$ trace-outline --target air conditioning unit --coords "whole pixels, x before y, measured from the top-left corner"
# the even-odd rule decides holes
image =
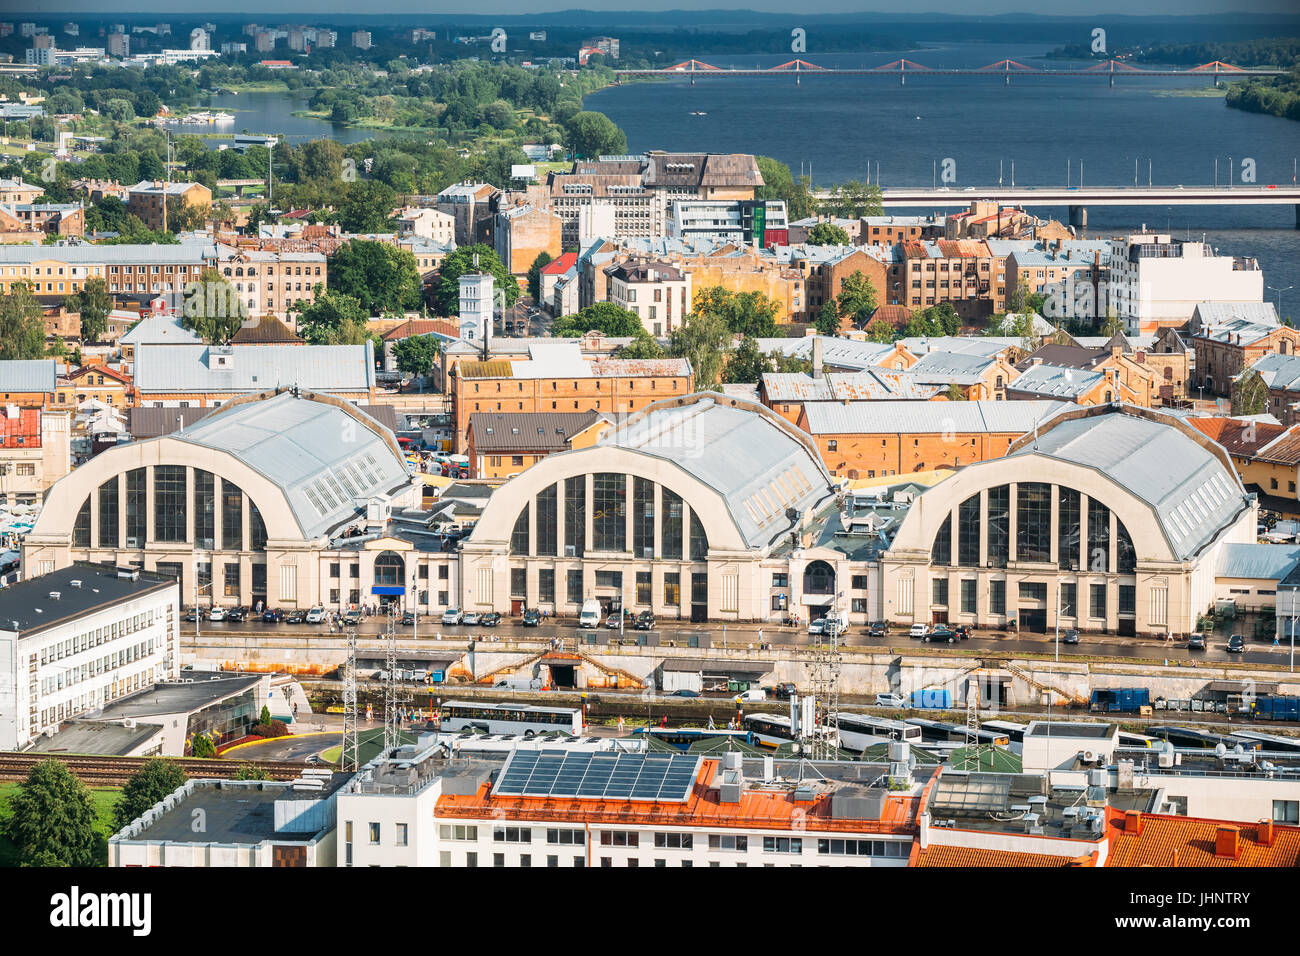
[[[1079,756],[1080,761],[1086,764],[1091,764],[1096,762],[1097,758],[1097,754],[1092,751],[1082,751]]]

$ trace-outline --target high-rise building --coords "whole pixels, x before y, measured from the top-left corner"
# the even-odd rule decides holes
[[[369,31],[360,30],[352,32],[352,46],[358,49],[367,50],[371,48],[372,44],[372,35]]]

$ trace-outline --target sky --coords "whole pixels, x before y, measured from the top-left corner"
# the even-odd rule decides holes
[[[896,0],[682,0],[656,3],[652,0],[475,0],[368,0],[363,11],[375,15],[417,15],[447,17],[458,15],[525,14],[568,10],[577,8],[603,11],[683,9],[696,10],[746,9],[770,13],[791,12],[793,16],[823,13],[943,14],[967,17],[1024,12],[1039,15],[1091,16],[1102,15],[1154,16],[1226,13],[1296,13],[1296,0],[1095,0],[1084,8],[1075,0],[920,0],[901,9]],[[355,15],[363,12],[355,0],[113,0],[0,0],[0,13],[7,15],[20,12],[50,16],[65,12],[104,16],[158,12],[176,15],[249,12],[265,18],[288,14]]]

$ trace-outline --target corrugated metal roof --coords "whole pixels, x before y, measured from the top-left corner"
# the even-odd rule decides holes
[[[1280,324],[1273,302],[1259,301],[1238,302],[1214,301],[1200,303],[1195,306],[1191,323],[1193,328],[1226,324],[1231,322],[1240,321],[1275,327]]]
[[[917,382],[926,383],[953,383],[965,385],[972,385],[981,382],[983,373],[996,361],[996,356],[962,353],[931,351],[919,359],[908,371]]]
[[[201,243],[104,245],[97,244],[47,246],[43,245],[10,244],[0,245],[0,265],[24,265],[40,261],[59,261],[71,264],[118,264],[201,265],[216,259],[216,246],[210,242]]]
[[[1067,403],[1046,400],[1013,402],[980,400],[960,402],[919,402],[897,401],[808,403],[805,407],[809,430],[812,435],[857,434],[917,434],[950,432],[961,433],[989,433],[1021,435],[1032,430],[1036,423],[1046,421],[1060,411],[1073,406]]]
[[[365,499],[389,492],[409,478],[409,470],[388,431],[357,410],[284,392],[268,399],[243,403],[209,415],[172,438],[231,454],[280,487],[305,538],[321,535],[365,508]]]
[[[1250,543],[1227,543],[1221,551],[1216,569],[1216,577],[1266,580],[1275,582],[1284,579],[1300,562],[1300,546]]]
[[[0,392],[16,393],[27,392],[55,392],[57,373],[55,360],[51,359],[39,359],[37,360],[8,360],[0,361]]]
[[[1060,366],[1043,363],[1029,366],[1008,385],[1008,390],[1063,399],[1072,399],[1093,388],[1105,379],[1105,373],[1081,368]]]
[[[565,450],[574,435],[579,434],[605,417],[594,411],[577,412],[494,413],[482,412],[470,414],[468,422],[468,432],[473,434],[473,446],[477,452],[533,451],[552,452]]]
[[[1300,389],[1300,355],[1284,355],[1272,353],[1262,357],[1247,368],[1242,374],[1249,372],[1258,372],[1268,388],[1291,391]]]
[[[877,365],[879,361],[893,351],[893,345],[870,342],[862,342],[830,336],[810,336],[794,338],[758,338],[757,343],[759,348],[765,355],[775,351],[788,356],[810,359],[814,340],[820,339],[822,343],[824,364],[829,367],[836,367],[848,370],[861,370]]]
[[[367,392],[374,384],[373,348],[369,342],[363,345],[318,346],[314,345],[250,345],[225,347],[225,352],[234,357],[230,368],[216,367],[215,355],[223,351],[217,347],[202,345],[146,345],[137,350],[134,373],[137,390],[141,392],[216,392],[239,391],[258,392],[282,386],[296,386],[313,391]]]
[[[203,339],[191,330],[185,328],[180,317],[161,313],[153,313],[141,319],[126,333],[119,339],[119,344],[133,345],[138,346],[148,344],[202,344]]]
[[[1115,483],[1125,493],[1139,497],[1154,509],[1172,549],[1182,560],[1192,558],[1248,505],[1236,472],[1182,430],[1173,418],[1162,421],[1123,412],[1111,412],[1058,422],[1041,431],[1037,440],[1013,451],[1012,455],[1038,454],[1094,469]]]

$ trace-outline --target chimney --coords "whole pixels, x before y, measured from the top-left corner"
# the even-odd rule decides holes
[[[1044,362],[1041,357],[1031,357],[1031,365],[1036,366],[1040,365]]]
[[[1124,813],[1124,820],[1123,833],[1135,836],[1140,836],[1143,826],[1142,812],[1131,810]]]
[[[1121,356],[1122,349],[1121,346],[1116,345],[1112,347],[1111,351],[1112,353],[1112,357],[1117,358]]]
[[[1275,837],[1275,826],[1273,821],[1269,820],[1261,820],[1257,826],[1256,837],[1256,841],[1260,846],[1269,847],[1273,845]]]
[[[821,379],[823,375],[823,341],[821,336],[817,336],[813,338],[812,349],[812,375],[814,379]]]
[[[1215,858],[1238,860],[1240,853],[1239,828],[1231,825],[1221,825],[1216,829],[1215,850]]]

